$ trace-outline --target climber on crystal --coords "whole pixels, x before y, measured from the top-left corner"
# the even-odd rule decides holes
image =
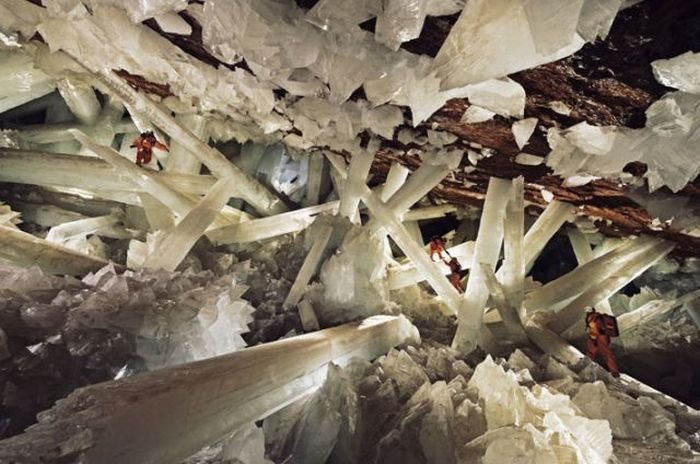
[[[443,238],[439,236],[433,236],[429,243],[430,257],[432,261],[435,261],[434,256],[436,253],[439,259],[444,261],[442,254],[443,251],[450,257],[449,253],[445,250]]]
[[[586,313],[586,323],[588,336],[587,347],[587,356],[595,361],[598,355],[602,356],[607,366],[608,371],[615,376],[619,376],[619,367],[610,346],[611,342],[611,337],[615,337],[619,335],[616,318],[613,316],[596,312],[594,308]]]
[[[169,151],[169,148],[164,144],[158,141],[152,131],[148,131],[140,134],[138,138],[134,140],[130,146],[132,148],[137,148],[136,163],[139,166],[150,163],[153,153],[153,149],[154,147],[162,150]]]
[[[451,272],[449,277],[450,281],[455,288],[461,293],[463,293],[464,289],[461,282],[461,274],[462,268],[459,262],[456,257],[451,257],[450,262],[443,260],[443,262],[450,267]]]

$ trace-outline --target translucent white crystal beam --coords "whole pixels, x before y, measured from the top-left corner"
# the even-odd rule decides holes
[[[309,332],[321,329],[320,328],[318,320],[312,305],[308,300],[305,299],[298,303],[299,316],[301,320],[302,326],[305,332]]]
[[[13,202],[13,208],[22,214],[23,220],[35,223],[43,227],[51,227],[70,222],[87,218],[83,214],[65,209],[49,204],[39,204],[19,202]]]
[[[587,307],[595,306],[600,300],[610,297],[640,275],[647,269],[664,257],[674,248],[674,244],[658,240],[657,243],[649,249],[636,255],[621,265],[615,266],[617,270],[611,276],[600,275],[597,279],[595,284],[590,287],[579,296],[556,313],[548,327],[560,334],[574,324],[581,321],[584,316]]]
[[[398,163],[392,163],[386,178],[380,197],[381,201],[386,203],[404,184],[411,171],[409,169]]]
[[[358,213],[357,209],[360,201],[362,187],[365,186],[368,175],[374,158],[374,154],[364,150],[356,150],[352,156],[348,176],[342,188],[341,195],[339,214],[349,218],[352,222],[356,222]]]
[[[168,230],[175,226],[175,216],[172,210],[148,193],[140,193],[139,196],[142,207],[152,231],[163,230]]]
[[[148,255],[144,263],[144,267],[154,269],[164,269],[170,271],[174,271],[197,241],[204,233],[208,227],[212,224],[237,188],[234,182],[230,179],[219,179],[211,190],[187,214],[174,228],[169,230],[160,238],[153,252]]]
[[[529,313],[545,309],[552,310],[560,308],[567,302],[584,292],[599,279],[606,279],[629,260],[653,247],[658,243],[658,239],[648,236],[644,236],[639,238],[625,241],[618,247],[599,257],[550,282],[526,295],[524,305]]]
[[[94,233],[105,227],[116,224],[120,220],[118,216],[114,214],[104,216],[82,219],[75,221],[68,222],[52,227],[46,236],[46,240],[55,243],[61,243],[72,238]]]
[[[439,218],[456,211],[457,207],[451,204],[445,204],[443,205],[438,205],[412,209],[406,212],[403,217],[404,221],[416,221]]]
[[[101,112],[97,118],[90,135],[98,144],[102,145],[111,146],[114,140],[116,134],[114,127],[121,121],[125,111],[124,106],[119,100],[113,97],[109,97]]]
[[[528,337],[544,352],[552,356],[559,361],[572,366],[584,359],[585,357],[580,351],[575,348],[553,331],[546,326],[547,318],[547,313],[540,312],[528,319],[525,324],[525,331]]]
[[[65,141],[71,141],[75,139],[68,129],[77,129],[89,135],[93,129],[94,126],[72,123],[64,123],[24,126],[12,130],[12,133],[16,135],[19,140],[31,144],[47,144]],[[114,126],[115,134],[119,134],[135,129],[132,120],[124,118]]]
[[[216,177],[233,178],[239,187],[240,197],[246,200],[260,212],[267,215],[283,212],[286,208],[280,199],[274,196],[268,189],[227,160],[222,153],[200,140],[197,136],[177,122],[172,116],[159,105],[146,96],[140,93],[116,75],[112,73],[102,74],[97,70],[91,70],[95,75],[96,79],[112,93],[120,98],[134,110],[152,122],[170,136],[171,140],[179,143],[211,170]]]
[[[14,228],[0,226],[0,258],[18,265],[26,267],[37,265],[45,272],[49,274],[63,274],[77,276],[82,276],[92,271],[97,271],[109,263],[104,260],[75,251],[62,246],[39,238]]]
[[[406,230],[413,239],[414,241],[418,243],[422,246],[425,244],[420,226],[420,224],[416,221],[403,221]]]
[[[592,250],[589,242],[584,233],[580,231],[577,227],[570,228],[567,233],[579,266],[582,265],[592,260],[593,256]],[[610,304],[607,298],[600,301],[596,306],[596,310],[599,312],[609,314],[613,314]]]
[[[0,148],[0,181],[45,186],[55,186],[84,189],[90,191],[106,190],[130,192],[144,192],[143,188],[130,180],[130,177],[116,170],[109,164],[97,158],[35,151]],[[172,188],[182,192],[203,195],[214,185],[216,180],[213,176],[149,172],[149,175],[162,181]]]
[[[333,214],[337,213],[340,202],[334,201],[319,205],[300,209],[280,214],[212,230],[207,234],[208,238],[218,245],[234,243],[241,243],[262,240],[304,230],[312,223],[317,215],[327,212]]]
[[[101,105],[92,87],[73,78],[63,78],[57,81],[57,88],[67,105],[71,111],[81,123],[88,125],[94,124],[101,110]]]
[[[450,166],[446,164],[442,164],[434,165],[424,161],[421,166],[409,176],[407,181],[396,191],[386,203],[386,206],[392,210],[397,217],[402,217],[407,210],[426,195],[447,176],[451,170]],[[380,230],[379,222],[375,217],[368,223],[368,227],[375,233]]]
[[[516,308],[511,305],[506,296],[505,290],[496,278],[493,269],[489,264],[481,263],[481,269],[485,284],[495,305],[508,331],[514,335],[521,335],[521,338],[524,338],[523,328]]]
[[[618,247],[623,243],[624,243],[624,239],[620,238],[605,238],[602,243],[601,243],[595,247],[592,252],[593,254],[593,258],[597,258],[605,254]]]
[[[298,303],[311,279],[316,272],[323,256],[323,254],[330,239],[333,229],[330,225],[323,225],[306,257],[288,294],[283,303],[283,308],[290,308]]]
[[[122,157],[118,152],[107,146],[100,145],[80,131],[75,130],[73,132],[77,140],[81,142],[85,148],[90,150],[113,166],[118,171],[129,177],[131,181],[140,186],[142,190],[152,195],[181,216],[185,216],[190,209],[194,206],[194,202],[183,194],[173,189],[163,182],[156,178],[144,169],[139,167]]]
[[[410,207],[416,203],[431,191],[436,186],[451,172],[451,168],[446,164],[433,165],[424,161],[421,165],[396,192],[391,197],[386,205],[393,210],[397,216],[402,216]]]
[[[325,164],[325,158],[319,153],[311,153],[309,156],[309,172],[306,193],[303,203],[305,207],[317,205],[319,204],[321,200],[320,196],[324,178]]]
[[[700,298],[700,290],[695,290],[675,299],[669,300],[653,300],[646,303],[637,309],[621,315],[617,318],[619,330],[623,333],[633,329],[665,314],[683,305],[696,304]]]
[[[471,265],[466,288],[459,310],[457,331],[452,343],[453,348],[466,353],[470,352],[476,345],[478,336],[482,325],[482,316],[489,294],[481,267],[482,262],[494,268],[500,254],[504,231],[504,222],[506,206],[510,197],[511,181],[490,177],[476,241],[473,260]]]
[[[576,207],[572,205],[554,200],[549,204],[531,227],[530,227],[525,235],[524,242],[525,270],[526,273],[530,271],[537,258],[547,243],[566,221],[572,219],[575,213]]]
[[[170,155],[166,164],[166,170],[171,171],[189,174],[200,174],[201,164],[197,157],[190,153],[185,146],[178,142],[174,142],[170,148]],[[205,142],[208,141],[208,135],[206,131],[206,120],[203,116],[197,115],[177,115],[175,118],[176,121],[189,129],[195,137]]]
[[[389,268],[388,277],[389,288],[393,290],[405,287],[425,280],[424,276],[416,267],[412,262],[410,262],[397,268]],[[447,249],[450,255],[458,259],[462,265],[463,269],[467,269],[471,266],[473,259],[474,241],[469,241]],[[449,266],[440,261],[433,263],[440,269],[445,276],[451,273]]]
[[[507,205],[504,229],[504,261],[502,267],[502,282],[508,303],[516,310],[517,314],[521,314],[525,273],[524,248],[524,177],[516,177],[512,182],[511,197]]]
[[[78,131],[74,131],[77,139],[87,148],[97,154],[119,171],[123,172],[127,176],[144,191],[152,195],[175,212],[180,217],[184,216],[197,204],[197,199],[172,188],[149,171],[139,167],[127,160],[112,148],[98,144],[93,140]],[[216,227],[224,227],[249,219],[248,215],[232,208],[227,207],[215,220]],[[231,180],[231,185],[239,185]]]
[[[372,360],[388,352],[391,348],[418,337],[417,329],[403,317],[376,316],[362,321],[253,347],[226,355],[89,386],[78,390],[62,400],[29,431],[5,441],[0,456],[9,462],[66,461],[98,462],[102,464],[131,463],[170,464],[184,459],[242,426],[266,417],[318,388],[325,379],[328,362],[344,366],[353,358]]]
[[[366,205],[372,215],[394,240],[407,257],[412,261],[434,290],[445,303],[452,314],[456,313],[459,307],[460,299],[458,292],[443,275],[440,269],[431,262],[422,245],[415,241],[405,227],[395,215],[393,211],[385,204],[364,184],[362,191],[362,200]],[[344,160],[331,153],[326,153],[328,160],[341,177],[346,178],[347,174]]]

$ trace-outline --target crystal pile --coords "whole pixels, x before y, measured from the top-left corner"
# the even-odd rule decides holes
[[[700,166],[692,151],[700,122],[698,101],[700,97],[689,93],[677,92],[667,94],[661,99],[653,103],[646,111],[646,126],[641,129],[620,128],[611,126],[591,126],[584,122],[562,131],[555,128],[549,129],[548,138],[552,151],[547,158],[547,165],[563,177],[583,176],[614,177],[625,178],[624,166],[636,160],[645,163],[649,168],[644,176],[648,182],[650,191],[666,186],[676,193],[700,173]]]
[[[165,460],[178,463],[208,446],[214,438],[222,439],[317,389],[321,384],[331,362],[344,366],[352,359],[372,359],[400,344],[418,340],[417,330],[403,317],[380,316],[314,333],[263,345],[197,362],[172,367],[82,388],[58,402],[55,407],[40,416],[40,423],[27,432],[3,442],[2,460],[25,462],[39,460],[82,460],[102,462]],[[160,426],[157,438],[146,431],[153,426]],[[221,373],[236,372],[235,376],[224,379]],[[152,412],[145,422],[143,411]],[[229,440],[229,445],[235,449],[236,443]]]
[[[638,453],[656,452],[690,461],[698,444],[693,437],[700,420],[700,416],[659,396],[641,391],[633,385],[624,385],[604,375],[598,366],[585,362],[572,370],[547,356],[532,356],[516,350],[507,360],[460,355],[445,346],[425,342],[390,352],[372,363],[354,362],[344,369],[330,368],[324,385],[317,393],[275,414],[263,422],[267,449],[275,462],[373,462],[450,463],[493,462],[606,463],[613,455],[623,463]]]
[[[246,291],[246,269],[231,269],[220,277],[210,271],[175,273],[163,271],[141,271],[118,274],[112,266],[106,267],[81,279],[46,276],[36,267],[21,270],[2,266],[0,274],[2,326],[4,330],[6,356],[4,362],[8,374],[3,380],[4,395],[3,407],[9,414],[3,426],[3,435],[17,433],[34,420],[34,415],[79,386],[232,352],[247,346],[241,335],[248,332],[254,309],[242,296]]]

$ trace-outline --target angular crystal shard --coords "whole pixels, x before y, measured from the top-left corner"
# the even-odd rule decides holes
[[[557,37],[557,45],[549,48],[557,49],[551,53],[542,53],[538,51],[532,29],[545,26],[541,23],[531,25],[522,0],[477,0],[467,2],[457,22],[453,27],[437,55],[433,65],[441,82],[441,89],[450,89],[508,75],[514,72],[556,60],[572,54],[583,46],[584,42],[576,33],[571,37]],[[578,15],[579,11],[572,9],[561,9],[563,23]]]
[[[700,94],[700,53],[695,53],[689,51],[672,58],[652,61],[652,68],[657,81],[668,87],[675,88],[684,92],[696,94]]]
[[[520,120],[513,123],[512,127],[512,131],[517,145],[519,149],[523,149],[523,148],[527,143],[530,138],[536,127],[538,122],[538,118],[529,118]]]
[[[384,44],[392,50],[396,51],[402,43],[419,37],[424,23],[427,11],[427,0],[384,0],[382,10],[377,19],[375,35],[377,41]]]
[[[566,44],[574,40],[579,19],[579,14],[585,0],[577,0],[554,4],[545,0],[523,0],[523,5],[533,36],[537,52],[544,55],[555,53]]]

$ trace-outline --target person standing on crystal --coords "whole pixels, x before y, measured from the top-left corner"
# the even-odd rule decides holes
[[[444,252],[451,257],[444,247],[444,242],[441,236],[433,236],[429,243],[430,257],[433,262],[435,261],[434,256],[436,253],[439,259],[445,261],[441,253]]]
[[[138,138],[133,141],[130,147],[137,149],[136,160],[136,164],[139,166],[150,163],[153,155],[153,147],[170,152],[168,146],[158,141],[152,131],[148,131],[140,134]]]
[[[461,274],[462,268],[459,262],[456,257],[451,257],[450,261],[443,260],[444,263],[450,267],[451,272],[449,278],[452,284],[460,293],[464,293],[464,289],[461,282]]]
[[[608,371],[614,376],[619,376],[619,367],[610,346],[611,338],[619,335],[615,317],[609,315],[596,312],[592,307],[591,310],[586,312],[586,324],[588,336],[587,347],[587,356],[595,361],[598,355],[601,355],[607,366]]]

